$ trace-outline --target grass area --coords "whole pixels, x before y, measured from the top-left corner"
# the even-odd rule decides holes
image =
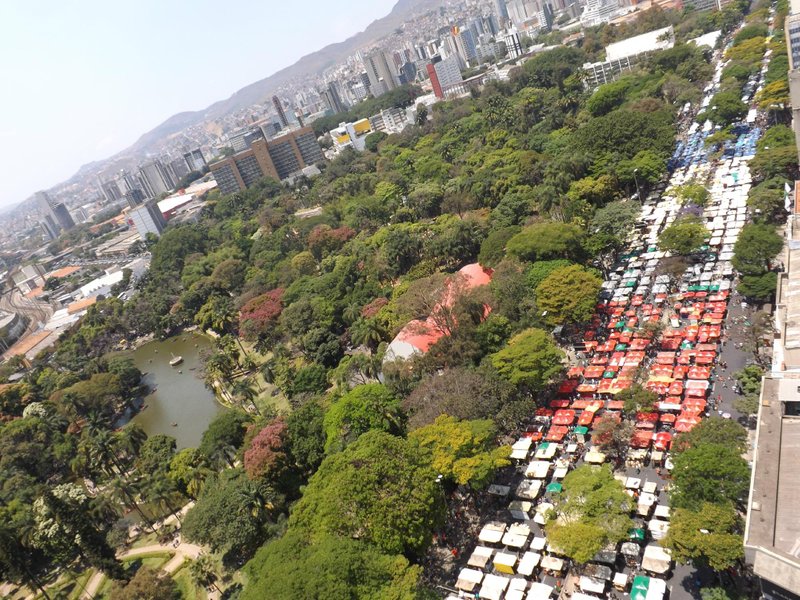
[[[192,579],[190,571],[188,567],[190,561],[188,561],[173,574],[173,579],[177,585],[183,600],[207,600],[208,596],[204,588],[196,585]]]
[[[140,566],[146,566],[159,571],[173,557],[174,552],[164,551],[156,551],[122,559],[124,568],[129,568],[137,563]],[[95,596],[95,600],[105,600],[109,597],[112,585],[112,580],[105,576]]]

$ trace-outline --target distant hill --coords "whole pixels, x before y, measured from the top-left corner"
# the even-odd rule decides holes
[[[133,145],[119,154],[142,154],[157,146],[167,138],[190,126],[217,118],[266,100],[272,96],[277,89],[293,80],[316,74],[342,61],[359,49],[390,34],[415,14],[422,14],[441,5],[444,0],[399,0],[388,15],[371,23],[366,29],[342,42],[332,44],[301,58],[294,64],[239,90],[225,100],[219,101],[201,111],[185,112],[174,115],[150,131],[141,136]]]

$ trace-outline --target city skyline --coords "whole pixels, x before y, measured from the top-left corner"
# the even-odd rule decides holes
[[[4,209],[24,200],[40,189],[47,189],[72,176],[83,164],[107,158],[131,145],[146,132],[176,113],[204,108],[243,87],[288,66],[306,54],[356,34],[391,10],[396,0],[351,0],[346,7],[317,0],[309,0],[300,11],[295,5],[253,4],[241,0],[221,11],[218,4],[203,0],[161,5],[151,1],[110,5],[93,1],[70,7],[54,3],[44,11],[25,5],[0,6],[0,55],[0,71],[8,89],[16,91],[0,99],[0,159],[6,167],[0,205]],[[298,43],[298,30],[314,45]],[[236,44],[226,43],[234,35]],[[35,152],[39,160],[30,161]]]

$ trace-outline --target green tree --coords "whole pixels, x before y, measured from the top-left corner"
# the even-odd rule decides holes
[[[633,502],[626,493],[623,484],[615,479],[611,468],[607,465],[599,466],[583,465],[570,472],[563,480],[563,492],[555,497],[553,513],[546,527],[548,538],[552,544],[578,563],[586,563],[606,545],[614,544],[626,538],[633,522],[629,515]]]
[[[699,505],[697,510],[678,508],[672,513],[669,532],[663,542],[664,546],[672,550],[674,559],[683,562],[692,562],[699,567],[707,566],[717,571],[724,571],[736,565],[744,556],[744,550],[740,519],[733,505],[729,503],[719,504],[706,502]]]
[[[525,228],[509,240],[506,245],[508,253],[521,259],[529,261],[536,261],[560,258],[576,260],[582,256],[581,241],[584,232],[576,225],[554,222],[542,222]]]
[[[734,247],[733,266],[741,273],[745,275],[760,275],[769,271],[771,262],[778,253],[783,248],[784,242],[783,238],[777,234],[775,227],[767,224],[755,224],[751,223],[744,226]]]
[[[699,122],[709,119],[714,123],[723,127],[730,125],[743,119],[747,113],[748,107],[740,98],[740,93],[735,90],[723,90],[714,95],[711,101],[711,108],[704,110],[698,117]]]
[[[683,204],[690,203],[702,207],[706,205],[710,197],[710,194],[704,185],[693,180],[670,189],[671,193],[680,200]]]
[[[705,443],[695,445],[675,456],[673,474],[674,487],[671,496],[671,504],[678,508],[698,509],[704,502],[718,504],[730,501],[740,506],[744,501],[750,483],[750,472],[747,463],[736,449],[728,445]]]
[[[240,448],[244,440],[245,431],[250,419],[246,413],[236,410],[229,410],[221,413],[211,422],[201,438],[201,443],[198,449],[202,454],[210,459],[217,455],[221,448],[231,447],[235,449]]]
[[[180,600],[182,596],[175,582],[167,574],[161,574],[154,569],[144,566],[137,570],[135,575],[126,583],[114,583],[110,593],[110,600]]]
[[[201,553],[197,558],[190,563],[189,568],[192,579],[195,583],[201,587],[207,588],[213,586],[217,591],[221,593],[220,589],[216,584],[218,577],[213,559],[209,554]]]
[[[658,395],[638,384],[635,384],[620,392],[614,399],[624,402],[624,412],[629,415],[633,415],[639,412],[648,412],[657,408],[658,400]]]
[[[385,554],[360,541],[334,535],[324,535],[310,542],[301,530],[290,529],[285,536],[264,546],[246,566],[247,582],[241,596],[242,600],[293,600],[297,598],[317,599],[334,598],[357,600],[416,600],[419,596],[420,567],[413,565],[403,556]]]
[[[603,281],[593,272],[579,265],[573,265],[555,271],[542,281],[536,289],[536,305],[542,312],[542,320],[547,324],[553,326],[561,324],[575,324],[587,322],[594,313],[598,295]]]
[[[679,434],[675,439],[673,445],[673,450],[678,453],[691,448],[706,444],[727,445],[742,455],[747,450],[747,431],[740,425],[734,421],[713,416],[703,420],[689,432]]]
[[[491,420],[461,421],[454,417],[441,415],[431,424],[411,432],[408,437],[410,442],[419,446],[429,455],[432,468],[444,477],[460,485],[468,484],[477,489],[485,488],[491,481],[496,470],[510,464],[508,457],[511,450],[509,446],[495,446],[496,427]]]
[[[399,435],[404,431],[405,421],[399,401],[393,393],[382,384],[375,383],[357,386],[331,405],[324,417],[325,449],[327,453],[338,452],[367,431],[375,429]]]
[[[522,385],[533,391],[540,390],[554,379],[564,368],[563,361],[564,355],[555,345],[550,337],[545,331],[531,328],[524,331],[513,337],[505,348],[489,356],[491,362],[501,376],[514,385]]]
[[[174,437],[162,434],[157,434],[148,438],[141,447],[136,462],[136,467],[139,472],[146,476],[167,472],[176,450],[176,441]]]
[[[746,275],[741,278],[739,288],[739,292],[746,297],[761,302],[769,301],[774,295],[777,288],[777,274],[774,272],[769,272],[759,275]]]
[[[435,480],[436,474],[430,466],[423,452],[405,440],[377,430],[371,430],[342,451],[328,456],[310,480],[301,499],[295,506],[289,521],[290,528],[305,529],[315,541],[326,535],[334,534],[346,537],[358,537],[362,543],[372,544],[383,552],[420,555],[430,542],[433,529],[443,521],[443,493]]]
[[[684,217],[676,221],[661,232],[658,241],[658,245],[661,250],[670,252],[674,254],[683,256],[692,254],[698,251],[703,245],[709,237],[709,232],[699,219],[694,218]]]
[[[194,507],[189,510],[183,521],[182,531],[186,538],[194,542],[209,546],[215,552],[219,552],[238,558],[247,558],[260,545],[269,534],[270,511],[265,509],[257,511],[255,515],[248,495],[243,493],[253,485],[241,469],[228,469],[208,480]]]
[[[325,436],[324,429],[324,411],[317,400],[313,399],[307,401],[291,412],[287,419],[287,433],[292,454],[296,465],[304,475],[308,476],[316,470],[324,457]]]

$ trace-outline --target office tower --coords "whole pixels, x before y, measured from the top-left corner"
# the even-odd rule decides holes
[[[138,175],[140,186],[142,190],[147,198],[154,198],[168,192],[175,187],[175,183],[167,171],[159,160],[155,160],[140,167]]]
[[[53,241],[58,237],[60,230],[55,224],[51,216],[47,215],[43,220],[39,222],[40,227],[45,235],[49,241]]]
[[[457,32],[455,35],[455,42],[464,62],[468,64],[477,60],[476,39],[470,29],[462,29],[456,28]]]
[[[416,78],[418,70],[416,64],[413,62],[406,62],[401,66],[400,71],[400,80],[401,84],[408,84],[414,82]]]
[[[145,199],[146,199],[144,194],[141,190],[137,188],[133,188],[127,192],[124,196],[127,202],[130,207],[134,208],[144,203]]]
[[[506,0],[494,0],[495,8],[495,13],[501,27],[505,26],[509,20],[509,14],[506,3]]]
[[[151,201],[131,209],[128,213],[128,221],[129,225],[135,227],[143,241],[149,232],[159,237],[166,226],[166,222],[155,200]]]
[[[448,88],[463,82],[457,57],[453,55],[444,60],[437,56],[433,58],[433,62],[427,65],[427,69],[434,92],[435,97],[443,99]]]
[[[190,170],[183,156],[179,156],[179,157],[170,161],[168,165],[168,170],[176,186],[185,176],[189,174]]]
[[[263,177],[270,177],[280,181],[324,159],[312,127],[304,127],[270,140],[260,139],[255,141],[249,149],[214,163],[209,167],[223,195],[244,190]]]
[[[116,179],[119,188],[122,196],[132,189],[140,188],[140,185],[134,176],[124,170],[121,170]]]
[[[231,148],[236,152],[240,152],[250,147],[255,140],[263,138],[264,134],[259,127],[239,132],[229,137],[228,142]]]
[[[45,220],[49,219],[49,224],[54,228],[66,231],[72,228],[75,224],[67,209],[63,203],[54,202],[47,193],[43,191],[35,192],[35,197],[37,204],[44,215]]]
[[[351,86],[351,91],[354,98],[358,101],[364,100],[368,95],[368,88],[360,81]]]
[[[280,123],[283,128],[288,128],[289,124],[281,101],[277,96],[278,95],[273,95],[272,100],[273,105],[277,113]]]
[[[785,37],[788,51],[787,52],[789,59],[789,71],[800,68],[800,14],[791,14],[785,18]]]
[[[101,191],[106,201],[110,203],[114,202],[122,198],[122,193],[119,188],[116,181],[110,180],[112,181],[99,182]]]
[[[505,44],[509,58],[517,58],[523,55],[523,51],[519,35],[516,29],[513,27],[500,36],[501,41]]]
[[[346,108],[342,101],[337,88],[334,82],[330,82],[326,89],[322,90],[320,94],[328,109],[334,113],[332,114],[337,114],[345,112]]]
[[[538,14],[540,30],[548,32],[551,31],[554,21],[554,15],[553,10],[551,5],[547,3],[543,3],[542,8]]]
[[[189,152],[184,153],[183,157],[192,172],[193,171],[202,172],[207,165],[207,163],[201,150],[200,149],[196,149]]]
[[[399,84],[397,77],[391,68],[385,53],[380,50],[376,50],[365,57],[364,62],[369,80],[369,87],[370,91],[375,98],[387,92],[397,88]]]

